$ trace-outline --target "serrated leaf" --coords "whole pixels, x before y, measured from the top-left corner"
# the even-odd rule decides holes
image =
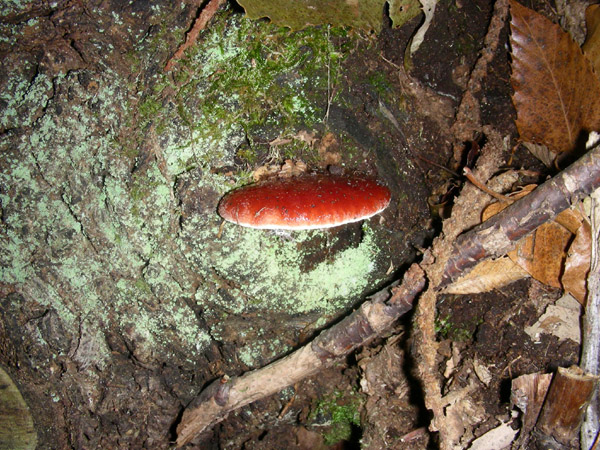
[[[545,145],[552,151],[558,153],[574,149],[581,132],[600,129],[600,82],[595,76],[591,66],[576,43],[559,27],[541,15],[521,5],[514,0],[510,0],[512,67],[511,82],[514,90],[513,102],[517,111],[517,127],[522,140]]]

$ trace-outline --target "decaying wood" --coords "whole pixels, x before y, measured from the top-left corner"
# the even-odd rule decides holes
[[[518,408],[522,412],[521,421],[521,427],[518,438],[515,442],[513,448],[526,449],[529,441],[530,435],[534,428],[542,408],[552,378],[552,374],[546,374],[534,373],[520,376],[512,380],[511,391],[511,405]]]
[[[382,301],[377,298],[366,302],[357,310],[335,326],[321,333],[315,340],[284,358],[262,368],[247,373],[237,378],[223,378],[215,381],[201,393],[184,412],[177,430],[177,445],[181,446],[191,441],[196,435],[224,419],[229,412],[272,394],[335,363],[358,347],[365,344],[388,329],[401,316],[412,308],[414,300],[425,284],[424,272],[417,264],[413,264],[406,273],[400,286],[392,289],[392,296],[386,301]]]
[[[559,368],[552,381],[533,434],[535,441],[534,446],[541,449],[567,449],[574,448],[580,428],[585,410],[593,394],[597,388],[600,377],[584,373],[580,368],[574,366],[570,368]]]
[[[564,450],[574,448],[586,406],[597,388],[600,377],[587,374],[578,367],[574,366],[570,368],[559,368],[556,374],[527,374],[512,380],[511,404],[521,410],[522,414],[519,438],[514,442],[513,449],[537,448],[547,450]],[[588,450],[592,445],[584,447]]]
[[[421,263],[427,275],[429,288],[420,297],[415,316],[415,326],[414,335],[415,345],[418,349],[418,373],[423,389],[425,405],[434,414],[429,429],[439,432],[440,448],[454,448],[451,436],[456,435],[452,431],[452,422],[446,415],[446,403],[442,395],[439,368],[437,333],[435,327],[436,309],[437,299],[440,291],[437,287],[443,278],[446,263],[455,252],[453,244],[460,234],[480,223],[482,210],[490,203],[492,197],[471,184],[465,184],[456,200],[450,217],[444,221],[441,237],[436,238],[429,252],[430,258]],[[504,145],[502,136],[491,127],[483,127],[488,140],[482,149],[473,172],[475,177],[480,180],[490,180],[487,186],[502,193],[508,186],[501,182],[496,186],[492,185],[501,177],[491,178],[501,165]]]
[[[537,188],[529,195],[511,205],[504,210],[457,239],[454,245],[456,251],[446,266],[440,287],[444,287],[474,267],[478,261],[489,258],[502,256],[510,250],[516,241],[533,231],[542,224],[551,220],[562,211],[600,186],[600,148],[589,152],[563,171]]]
[[[181,446],[189,442],[198,434],[224,419],[230,412],[274,393],[335,363],[358,347],[365,344],[386,330],[402,315],[411,309],[416,296],[423,290],[426,282],[425,274],[419,265],[413,264],[406,273],[400,286],[393,289],[391,298],[387,301],[375,300],[365,302],[358,310],[333,327],[323,332],[312,342],[286,357],[267,366],[247,373],[237,378],[225,378],[214,381],[185,410],[177,430],[177,445]],[[451,244],[456,236],[445,222],[443,239],[438,239],[428,257],[421,265],[426,268],[430,286],[422,298],[417,317],[416,341],[424,346],[419,352],[425,355],[428,340],[422,339],[425,334],[435,336],[432,320],[427,320],[431,315],[422,309],[425,304],[435,304],[436,293],[445,280],[454,280],[459,267],[470,267],[479,261],[497,254],[486,249],[508,248],[517,239],[553,217],[573,201],[578,199],[600,183],[600,155],[596,151],[588,154],[563,172],[485,223],[460,236],[455,247]],[[436,387],[439,395],[439,383],[433,371],[425,373],[422,368],[421,378],[425,385],[427,407],[434,411],[435,429],[443,430],[443,405],[436,401]],[[476,174],[482,179],[489,177],[501,139],[498,137],[489,141],[497,149],[487,158],[484,150],[480,159],[482,170]],[[449,260],[442,272],[438,263]],[[458,210],[466,210],[467,206],[457,202]],[[479,244],[485,251],[474,252]],[[517,224],[521,224],[526,230],[520,230]],[[469,185],[464,189],[477,190]],[[436,361],[429,361],[433,368]],[[431,330],[425,327],[431,322]],[[513,210],[513,214],[504,212]]]
[[[592,242],[590,270],[587,281],[588,292],[583,324],[582,352],[580,366],[585,372],[600,376],[600,188],[591,195],[591,214]],[[600,403],[597,389],[588,407],[581,431],[581,448],[586,450],[591,448],[598,439],[600,418]]]

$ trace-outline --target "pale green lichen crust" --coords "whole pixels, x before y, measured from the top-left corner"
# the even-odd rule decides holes
[[[363,241],[356,247],[349,248],[335,255],[332,260],[319,263],[311,270],[304,272],[301,265],[303,254],[297,250],[299,245],[311,238],[314,231],[295,232],[288,238],[283,238],[273,233],[227,224],[221,242],[217,245],[210,241],[211,232],[215,233],[218,229],[196,223],[188,223],[195,231],[198,247],[211,247],[210,251],[201,251],[200,254],[207,256],[216,275],[228,280],[238,294],[235,304],[216,295],[211,296],[210,300],[229,312],[236,313],[255,310],[301,313],[320,311],[327,315],[348,306],[349,302],[374,282],[373,276],[376,266],[374,256],[379,252],[371,230],[366,226]],[[198,302],[206,298],[203,292],[196,295]]]
[[[319,232],[295,233],[290,241],[263,231],[227,226],[218,241],[220,219],[216,214],[218,197],[232,188],[231,178],[211,169],[233,164],[237,149],[247,138],[248,130],[267,127],[280,129],[282,135],[323,120],[329,84],[338,72],[340,57],[330,40],[332,30],[315,28],[294,34],[262,22],[251,22],[225,11],[182,60],[172,80],[159,70],[151,80],[131,82],[107,68],[92,75],[93,83],[84,83],[77,70],[50,78],[40,72],[32,81],[23,73],[14,73],[0,119],[2,128],[23,127],[17,140],[9,132],[1,137],[0,199],[4,224],[0,253],[0,282],[14,286],[25,299],[54,309],[69,330],[82,329],[88,343],[75,358],[84,366],[92,362],[99,367],[110,355],[104,334],[88,331],[114,325],[134,346],[139,359],[166,352],[177,341],[179,351],[192,361],[221,331],[217,325],[208,330],[189,307],[192,301],[208,316],[275,311],[293,315],[318,311],[326,316],[347,308],[380,279],[383,261],[376,262],[379,251],[374,231],[365,226],[362,242],[305,271],[300,268],[303,256],[298,246]],[[215,195],[213,202],[180,223],[181,206],[176,194],[177,180],[193,170],[203,172],[197,186]],[[162,46],[161,32],[127,56],[134,71],[143,71],[153,60],[152,45]],[[256,361],[249,347],[242,347],[239,356],[250,366]],[[154,157],[145,162],[139,160],[140,146],[150,146]],[[233,302],[218,294],[224,282],[235,296]],[[236,180],[241,184],[247,179],[241,170]],[[272,353],[288,349],[282,342]],[[160,10],[155,21],[160,28]]]

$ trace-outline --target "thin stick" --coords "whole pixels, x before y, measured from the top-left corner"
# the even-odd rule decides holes
[[[592,243],[591,254],[591,266],[587,281],[587,288],[588,292],[583,324],[582,352],[580,366],[584,372],[596,375],[600,374],[599,360],[600,356],[600,236],[600,189],[597,189],[591,196],[592,201],[591,214]],[[600,406],[597,392],[596,392],[586,412],[585,418],[581,428],[581,449],[587,450],[596,445],[599,435]]]
[[[204,430],[223,420],[230,412],[274,393],[307,377],[315,374],[338,361],[360,346],[365,344],[388,329],[401,316],[412,308],[414,300],[425,284],[425,274],[417,264],[413,264],[406,273],[402,284],[392,290],[393,294],[387,301],[383,302],[376,299],[365,302],[360,308],[335,326],[323,332],[312,342],[289,355],[262,368],[247,373],[237,378],[216,380],[201,393],[184,412],[177,430],[177,446],[183,446]]]
[[[428,164],[429,164],[438,168],[448,173],[458,179],[460,176],[458,173],[449,168],[435,162],[429,159],[417,154],[415,156]]]
[[[500,201],[505,202],[512,202],[512,200],[490,189],[476,178],[471,170],[467,167],[463,168],[463,172],[468,180],[474,185],[481,190],[486,193]]]
[[[424,288],[426,281],[424,272],[417,264],[413,264],[406,273],[400,286],[392,290],[392,296],[388,301],[373,300],[365,302],[360,308],[335,326],[322,332],[314,341],[286,357],[267,366],[247,373],[238,378],[216,380],[203,391],[184,412],[178,428],[177,446],[181,446],[189,442],[198,434],[224,419],[230,412],[274,393],[320,371],[340,360],[358,347],[366,344],[389,328],[401,316],[412,308],[414,300]],[[594,186],[600,186],[600,150],[593,150],[553,179],[545,183],[526,197],[517,201],[488,221],[459,237],[455,246],[454,256],[446,266],[442,280],[452,281],[460,267],[471,267],[483,259],[494,256],[503,248],[505,253],[514,241],[554,217],[569,206],[569,202],[589,193]]]
[[[470,270],[481,260],[506,254],[520,238],[532,232],[542,224],[552,219],[575,202],[600,187],[600,149],[593,149],[566,169],[502,211],[465,234],[458,237],[454,246],[456,251],[446,266],[443,279],[439,286],[444,287]]]
[[[188,48],[195,44],[199,35],[200,31],[204,29],[210,20],[214,16],[221,5],[225,3],[225,0],[210,0],[208,2],[198,17],[197,17],[191,30],[187,33],[185,42],[181,45],[165,65],[164,70],[168,73],[173,67],[179,58],[180,59]]]

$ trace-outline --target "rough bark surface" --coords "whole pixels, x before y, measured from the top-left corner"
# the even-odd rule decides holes
[[[194,398],[214,380],[218,380],[199,402],[211,408],[200,422],[206,430],[188,448],[323,449],[346,440],[372,442],[375,448],[423,449],[436,435],[427,433],[430,407],[440,419],[448,406],[442,396],[441,358],[460,350],[440,341],[435,321],[439,298],[436,286],[452,253],[452,238],[477,224],[488,195],[467,184],[453,206],[463,214],[446,222],[436,248],[421,263],[431,283],[418,308],[414,333],[409,313],[394,326],[393,337],[379,335],[405,308],[380,299],[359,308],[366,296],[398,280],[437,231],[429,206],[448,205],[461,181],[442,170],[465,139],[475,139],[484,147],[474,175],[494,189],[492,177],[501,164],[540,170],[522,151],[507,152],[516,141],[504,31],[498,26],[505,1],[456,2],[457,8],[437,8],[424,42],[412,57],[413,71],[405,71],[405,47],[419,25],[418,17],[396,30],[385,26],[377,36],[326,26],[291,32],[263,21],[248,21],[232,3],[212,2],[156,0],[110,1],[0,1],[0,363],[29,405],[40,448],[172,449],[177,428]],[[221,224],[216,208],[225,193],[251,181],[254,170],[281,166],[287,159],[301,160],[318,173],[348,171],[376,177],[393,191],[391,204],[384,213],[362,224],[283,236]],[[490,424],[502,413],[499,385],[507,376],[573,358],[573,344],[544,343],[543,355],[520,331],[536,312],[498,296],[451,315],[455,323],[465,316],[480,326],[471,354],[484,355],[496,377],[484,390]],[[227,409],[278,389],[284,381],[271,375],[272,385],[262,385],[248,375],[295,351],[322,371],[305,381],[294,383],[304,372],[290,370],[292,386],[237,410]],[[543,288],[518,286],[513,297],[549,298]],[[325,436],[335,428],[333,417],[344,419],[345,434]],[[366,342],[353,364],[344,364],[344,355]],[[472,364],[451,378],[458,383],[473,376]],[[512,309],[530,314],[507,322],[502,318]],[[459,125],[450,126],[460,104]],[[549,175],[541,171],[530,183]],[[165,71],[174,54],[180,57]]]
[[[0,56],[3,62],[0,77],[0,363],[18,386],[30,408],[42,448],[169,448],[183,408],[206,383],[227,373],[238,374],[267,365],[350,312],[365,296],[392,280],[398,267],[408,264],[431,231],[422,172],[414,170],[401,145],[372,107],[372,88],[363,86],[366,66],[373,77],[384,73],[394,86],[383,99],[392,115],[400,117],[398,81],[377,52],[345,52],[341,46],[368,46],[361,38],[322,27],[291,33],[262,21],[250,21],[228,3],[214,1],[209,15],[200,2],[145,1],[115,2],[35,0],[0,4]],[[227,192],[251,180],[250,172],[262,166],[282,163],[288,158],[307,161],[312,170],[324,172],[331,161],[378,179],[406,198],[370,222],[323,232],[297,233],[290,237],[227,226],[220,232],[219,199]],[[231,438],[232,433],[216,429],[202,444],[209,447]],[[236,436],[255,433],[255,424],[234,422]],[[421,139],[418,120],[404,130],[408,139]],[[174,55],[181,56],[167,74],[163,68]],[[333,101],[333,94],[342,92],[348,101]],[[196,40],[180,54],[187,36]]]

